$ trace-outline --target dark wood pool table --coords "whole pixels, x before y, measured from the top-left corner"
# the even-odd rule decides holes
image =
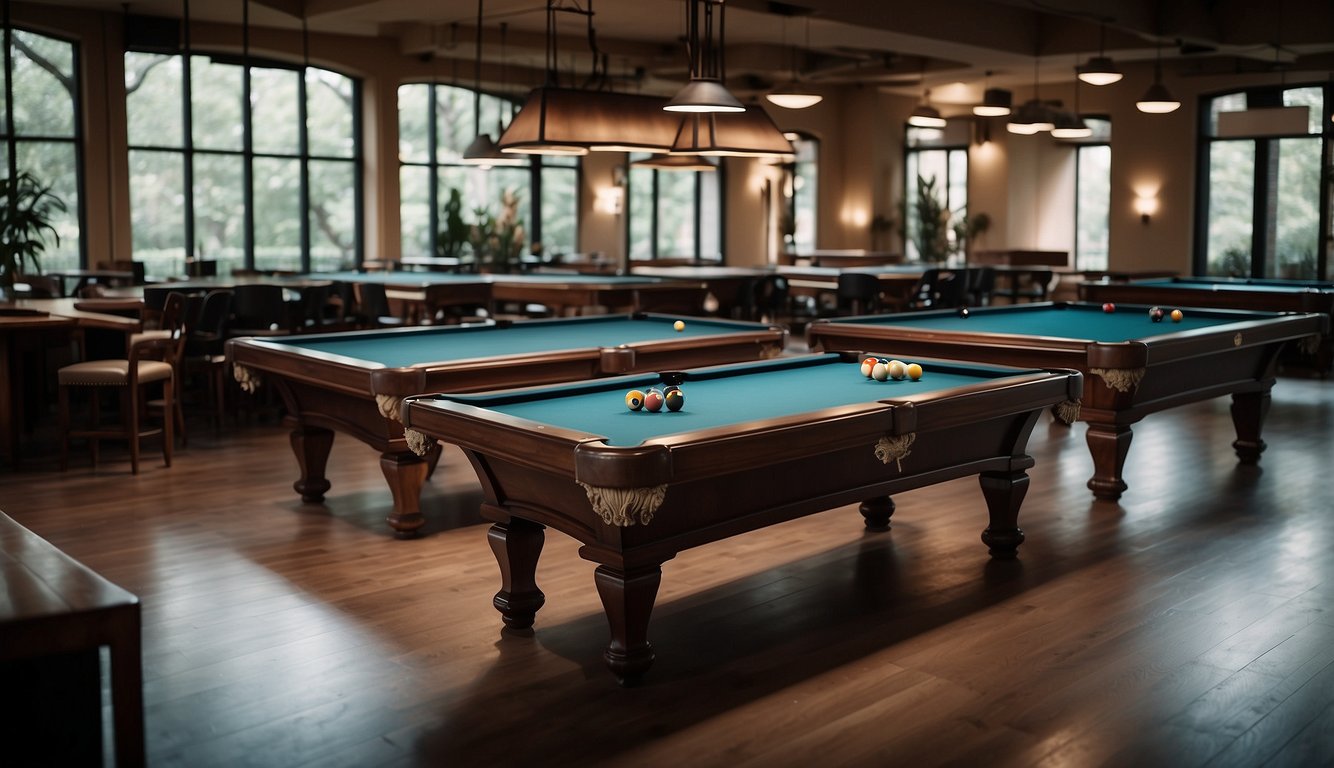
[[[933,356],[1027,366],[1067,367],[1082,371],[1088,379],[1077,417],[1088,423],[1087,439],[1096,469],[1087,485],[1098,499],[1117,500],[1127,488],[1122,472],[1132,436],[1131,425],[1154,411],[1229,394],[1237,437],[1233,445],[1242,463],[1256,463],[1265,446],[1260,434],[1269,403],[1278,353],[1287,341],[1326,332],[1329,318],[1318,314],[1287,314],[1190,308],[1180,322],[1150,320],[1147,306],[1120,304],[1109,314],[1098,304],[1049,302],[973,309],[966,318],[954,310],[860,317],[813,323],[806,333],[811,350],[858,350],[898,356]],[[1057,414],[1068,424],[1076,415],[1071,411]]]
[[[430,392],[465,392],[566,381],[640,371],[680,368],[778,356],[784,348],[786,330],[763,324],[650,314],[635,314],[460,326],[443,326],[282,337],[229,340],[226,350],[237,380],[250,389],[267,380],[282,394],[292,426],[291,443],[302,472],[294,486],[306,502],[320,502],[331,485],[324,473],[335,430],[349,434],[381,452],[381,466],[393,495],[393,512],[386,518],[398,536],[412,536],[424,521],[419,508],[419,494],[439,451],[424,459],[408,448],[398,416],[404,396]],[[676,320],[686,323],[682,331],[673,330]]]
[[[1203,307],[1280,312],[1317,312],[1334,317],[1334,282],[1266,279],[1244,279],[1197,277],[1145,280],[1117,284],[1098,281],[1082,283],[1079,288],[1081,299],[1101,304],[1105,302],[1156,305],[1163,307]],[[1329,333],[1315,337],[1309,337],[1299,351],[1317,373],[1328,374],[1334,364],[1334,340]]]
[[[598,564],[594,579],[610,624],[611,639],[603,660],[624,683],[644,674],[655,656],[646,634],[664,563],[679,551],[787,520],[859,501],[868,527],[885,530],[894,507],[889,495],[954,478],[978,474],[990,521],[981,537],[995,557],[1013,557],[1024,536],[1016,521],[1034,461],[1024,452],[1033,426],[1043,409],[1080,396],[1081,376],[1072,373],[923,360],[922,379],[878,382],[861,375],[857,358],[838,355],[809,355],[681,372],[677,379],[651,374],[495,393],[409,397],[403,415],[409,429],[462,446],[484,486],[482,514],[495,522],[487,537],[500,566],[502,585],[493,602],[509,627],[530,627],[545,598],[534,579],[547,525],[582,542],[581,556]],[[686,400],[679,412],[631,412],[624,404],[625,392],[679,381]]]

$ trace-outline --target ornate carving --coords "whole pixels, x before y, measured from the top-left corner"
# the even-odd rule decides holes
[[[1233,343],[1234,347],[1238,347],[1242,345],[1243,341],[1242,333],[1238,332],[1233,336]]]
[[[426,456],[434,445],[436,441],[422,433],[416,431],[405,427],[404,434],[408,446],[417,456]]]
[[[1145,368],[1129,369],[1113,369],[1091,368],[1090,373],[1101,377],[1107,386],[1121,392],[1130,392],[1136,389],[1146,372]]]
[[[763,346],[760,351],[760,359],[771,359],[781,357],[784,353],[784,349],[781,345],[774,344]]]
[[[375,397],[377,408],[381,415],[396,422],[401,422],[401,407],[403,403],[403,398],[390,395],[376,394]]]
[[[1067,400],[1055,405],[1053,410],[1057,418],[1062,422],[1066,424],[1074,424],[1079,418],[1081,402],[1078,400]]]
[[[586,493],[594,512],[600,516],[605,524],[626,527],[636,524],[648,525],[663,502],[667,488],[666,484],[651,487],[637,488],[610,488],[593,486],[580,482]]]
[[[911,454],[910,448],[916,438],[916,433],[907,434],[893,437],[889,436],[881,437],[874,448],[875,457],[887,466],[891,460],[895,462],[897,472],[902,470],[901,462]]]
[[[249,369],[237,363],[233,363],[233,376],[242,390],[248,394],[252,394],[257,391],[262,382],[261,377]]]

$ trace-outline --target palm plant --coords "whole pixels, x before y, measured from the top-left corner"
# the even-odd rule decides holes
[[[46,246],[45,237],[48,233],[59,246],[59,236],[52,222],[56,213],[66,211],[66,204],[35,176],[28,172],[23,171],[0,182],[0,286],[11,288],[19,275],[29,264],[34,272],[40,273],[40,256]]]

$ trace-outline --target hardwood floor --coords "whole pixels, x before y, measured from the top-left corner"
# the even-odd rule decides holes
[[[987,516],[974,478],[901,495],[890,533],[867,533],[851,506],[685,552],[667,563],[650,633],[659,657],[641,688],[620,689],[601,664],[607,632],[591,571],[570,538],[550,532],[537,577],[548,598],[532,633],[505,633],[490,601],[500,581],[476,508],[481,494],[468,464],[451,446],[424,494],[425,537],[396,541],[382,519],[392,506],[374,452],[340,434],[327,473],[334,484],[325,505],[303,505],[290,487],[297,474],[285,430],[271,423],[234,428],[218,438],[198,426],[170,470],[150,459],[136,478],[113,451],[95,473],[84,463],[63,474],[47,466],[0,475],[0,509],[142,599],[147,738],[153,766],[669,765],[1312,766],[1334,761],[1334,382],[1285,377],[1276,388],[1265,432],[1269,447],[1258,469],[1236,465],[1226,398],[1153,415],[1137,426],[1125,474],[1131,487],[1119,504],[1093,501],[1083,484],[1093,469],[1080,427],[1040,422],[1029,448],[1038,461],[1019,520],[1029,535],[1016,562],[991,561],[978,537]]]

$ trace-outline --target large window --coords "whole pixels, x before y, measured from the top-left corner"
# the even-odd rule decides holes
[[[953,121],[946,129],[910,127],[906,128],[905,187],[905,236],[905,252],[909,260],[940,260],[956,252],[959,246],[952,227],[967,216],[968,127],[965,121]],[[931,221],[924,221],[932,207],[922,196],[923,192],[931,194],[943,215]],[[928,235],[932,227],[937,227],[943,221],[945,225],[935,238]]]
[[[666,170],[636,165],[631,162],[627,192],[628,200],[629,255],[631,259],[643,260],[668,258],[718,262],[722,261],[722,167],[707,172]],[[650,157],[642,154],[632,154],[631,161]]]
[[[794,161],[786,166],[784,196],[787,203],[786,219],[784,223],[785,247],[796,253],[805,253],[815,250],[817,241],[819,140],[806,134],[791,133],[787,135],[795,150]]]
[[[1111,177],[1111,122],[1104,118],[1084,117],[1085,122],[1093,131],[1092,136],[1076,140],[1076,179],[1074,267],[1081,270],[1104,270],[1108,268]]]
[[[477,100],[473,90],[441,84],[406,84],[398,89],[400,156],[400,197],[401,251],[404,256],[424,256],[442,254],[446,246],[435,237],[448,227],[450,202],[454,191],[459,193],[461,220],[470,225],[480,214],[499,215],[502,197],[507,192],[517,195],[520,222],[525,226],[525,252],[540,243],[544,255],[577,251],[579,162],[576,158],[534,157],[529,165],[486,169],[461,162],[463,153],[474,137],[474,101],[480,102],[480,126],[495,139],[503,117],[508,118],[512,103],[485,93]]]
[[[25,172],[35,177],[65,204],[65,212],[54,211],[53,224],[60,242],[48,236],[40,260],[43,270],[79,267],[82,261],[81,141],[78,116],[79,107],[78,48],[73,43],[12,27],[7,32],[3,87],[0,91],[3,115],[0,133],[5,143],[4,178]]]
[[[1297,279],[1329,279],[1329,256],[1320,244],[1328,242],[1330,227],[1330,162],[1334,131],[1330,122],[1329,85],[1270,87],[1212,96],[1201,111],[1201,142],[1200,214],[1196,242],[1196,271],[1208,275]]]
[[[191,55],[188,72],[181,56],[130,51],[125,55],[132,225],[134,258],[145,263],[147,274],[163,276],[185,274],[187,258],[216,261],[219,275],[238,269],[322,271],[356,267],[362,256],[359,107],[360,91],[357,81],[333,71],[276,62],[203,55]]]

